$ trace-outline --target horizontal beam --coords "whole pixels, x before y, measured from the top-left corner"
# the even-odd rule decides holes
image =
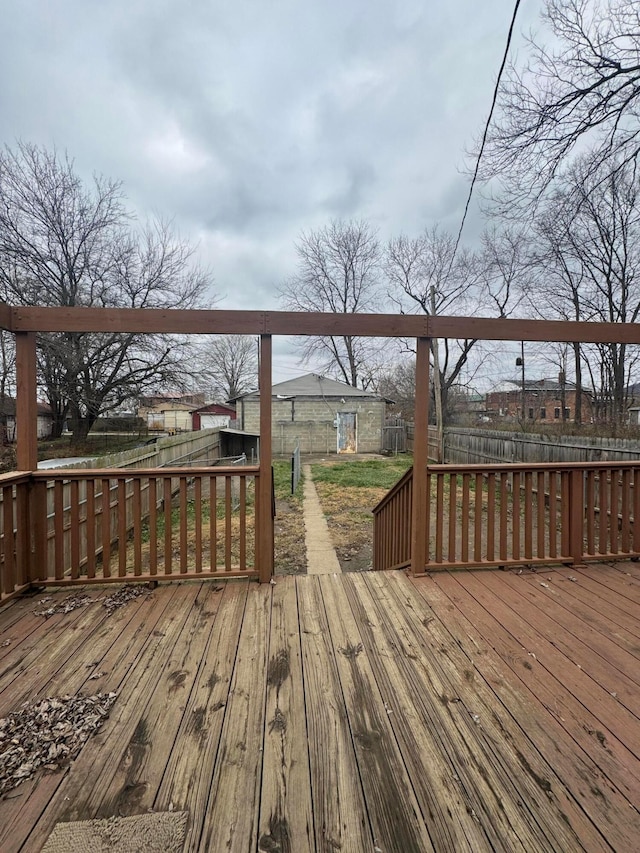
[[[186,477],[232,477],[248,476],[259,477],[260,471],[260,466],[227,466],[183,467],[146,468],[76,468],[72,469],[56,468],[43,468],[31,471],[31,475],[34,480],[72,480],[119,479],[133,480],[150,478],[154,479]]]
[[[12,330],[12,307],[6,303],[0,301],[0,329],[8,330]]]
[[[436,316],[429,319],[429,335],[434,338],[467,339],[509,341],[611,343],[640,344],[640,323],[608,323],[544,320],[506,319],[471,317]]]
[[[62,332],[99,332],[199,334],[300,335],[354,335],[380,337],[420,336],[424,334],[429,320],[425,315],[353,314],[219,310],[173,310],[150,309],[14,307],[13,318],[13,331]]]
[[[607,343],[640,344],[640,323],[608,323],[466,317],[389,314],[351,314],[263,311],[97,308],[77,307],[67,308],[18,306],[10,309],[12,331],[59,332],[101,332],[199,334],[260,334],[310,336],[349,335],[387,338],[414,337],[516,341]]]

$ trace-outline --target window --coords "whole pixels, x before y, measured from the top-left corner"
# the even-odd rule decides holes
[[[546,418],[546,409],[545,407],[541,407],[539,416],[541,420],[545,420]]]
[[[571,411],[569,407],[565,407],[564,412],[564,416],[565,420],[570,420],[571,413],[570,415],[570,413]]]
[[[534,411],[533,407],[529,407],[528,412],[528,418],[532,420],[534,419]]]
[[[560,419],[560,407],[555,407],[554,410],[554,419]]]

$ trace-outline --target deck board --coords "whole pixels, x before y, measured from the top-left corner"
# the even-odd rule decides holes
[[[318,584],[322,592],[333,649],[350,727],[362,786],[372,827],[374,846],[390,853],[427,853],[433,848],[424,820],[416,818],[420,811],[410,779],[397,744],[387,709],[376,683],[368,652],[364,647],[361,634],[347,599],[342,578],[336,574],[318,576]]]
[[[267,679],[262,787],[260,807],[259,848],[266,850],[294,850],[298,853],[310,853],[314,850],[310,776],[308,754],[308,741],[302,675],[302,659],[297,600],[291,593],[289,584],[277,582],[273,591]]]
[[[519,764],[518,753],[505,738],[506,725],[497,730],[495,718],[499,711],[495,698],[482,690],[474,675],[473,660],[465,660],[460,656],[457,638],[444,633],[440,622],[428,608],[421,608],[420,602],[391,582],[400,598],[396,618],[405,620],[414,639],[414,654],[418,666],[424,669],[427,676],[427,686],[439,701],[442,710],[439,722],[448,753],[455,757],[454,774],[464,779],[468,790],[473,792],[473,812],[487,834],[489,849],[552,850],[563,851],[575,847],[575,833],[567,825],[566,808],[560,808],[560,801],[549,794],[546,769],[533,754],[525,760],[532,773],[514,775],[513,768]],[[515,738],[521,754],[526,756],[526,747]],[[540,822],[540,811],[546,811],[545,821]]]
[[[196,847],[193,836],[191,850],[233,851],[240,853],[256,848],[258,827],[259,795],[261,784],[268,644],[270,621],[271,589],[268,584],[253,588],[247,599],[245,616],[239,638],[237,655],[213,777],[208,806],[199,843]]]
[[[353,746],[353,742],[342,692],[321,589],[315,576],[310,576],[297,584],[298,591],[305,697],[309,743],[309,754],[315,842],[318,853],[332,853],[336,850],[352,853],[373,849],[373,840]]]
[[[412,581],[400,572],[277,578],[275,586],[242,581],[173,583],[131,602],[108,618],[99,603],[47,620],[32,615],[39,598],[13,600],[0,614],[0,637],[11,638],[0,659],[0,716],[16,708],[22,700],[63,693],[114,690],[119,694],[109,718],[69,769],[30,779],[0,800],[0,849],[5,853],[39,851],[57,821],[171,809],[189,811],[187,850],[299,853],[347,851],[514,851],[635,850],[640,846],[640,640],[640,566],[632,564],[525,572],[442,572]]]
[[[528,651],[486,610],[466,590],[467,578],[452,573],[445,576],[435,575],[428,584],[421,584],[421,592],[426,596],[438,615],[450,628],[470,652],[485,677],[503,693],[504,685],[514,689],[533,705],[533,711],[519,711],[511,699],[506,698],[506,704],[523,729],[531,734],[533,743],[554,769],[560,783],[579,804],[600,834],[600,843],[604,850],[609,843],[614,850],[634,849],[640,837],[640,814],[638,810],[640,790],[637,777],[638,759],[631,757],[623,745],[612,739],[603,747],[598,737],[604,727],[598,716],[598,705],[594,703],[590,710],[577,700],[570,690],[541,667],[535,665]],[[600,849],[596,843],[586,843],[581,834],[581,840],[586,849]],[[536,729],[538,719],[548,735],[545,739]]]
[[[209,796],[237,654],[239,637],[244,617],[249,586],[246,581],[229,581],[224,586],[222,601],[210,630],[210,641],[204,656],[203,664],[187,704],[154,806],[156,811],[187,810],[190,816],[186,848],[197,851],[208,805]]]
[[[376,575],[364,577],[350,575],[345,578],[346,589],[362,628],[364,645],[369,654],[390,720],[394,729],[435,850],[473,850],[484,849],[498,838],[491,823],[484,822],[477,816],[484,781],[479,773],[477,778],[469,779],[469,763],[463,755],[465,744],[449,736],[448,727],[441,725],[441,715],[447,713],[437,693],[430,688],[427,674],[421,671],[418,661],[420,650],[411,640],[412,630],[404,627],[399,605],[387,583],[379,584]],[[500,836],[506,840],[507,832]]]

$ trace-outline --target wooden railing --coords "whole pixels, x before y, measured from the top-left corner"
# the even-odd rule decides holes
[[[3,597],[30,583],[59,584],[134,580],[257,575],[255,518],[259,467],[229,467],[142,469],[47,470],[21,475],[8,475],[0,482],[2,494],[0,541],[2,557],[0,578]]]
[[[31,540],[30,528],[29,495],[31,477],[29,473],[0,474],[0,602],[4,601],[28,587],[30,583],[29,571]]]
[[[640,462],[624,463],[601,463],[486,465],[434,465],[427,468],[427,491],[430,497],[423,522],[428,533],[428,551],[424,570],[451,568],[563,563],[628,558],[640,556],[640,508]],[[374,569],[408,566],[411,561],[410,538],[410,498],[413,474],[408,472],[374,510]]]
[[[405,473],[373,510],[374,520],[373,570],[404,568],[409,565],[411,558],[411,524],[412,502],[413,468],[409,468]]]

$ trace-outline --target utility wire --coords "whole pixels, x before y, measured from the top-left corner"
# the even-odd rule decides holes
[[[447,275],[449,275],[451,271],[459,245],[469,209],[473,191],[478,175],[480,163],[485,147],[490,126],[497,100],[501,78],[505,68],[510,48],[517,15],[521,0],[516,0],[509,29],[504,53],[494,89],[490,111],[486,121],[481,143],[477,158],[473,175],[462,219],[456,240],[452,256]]]

